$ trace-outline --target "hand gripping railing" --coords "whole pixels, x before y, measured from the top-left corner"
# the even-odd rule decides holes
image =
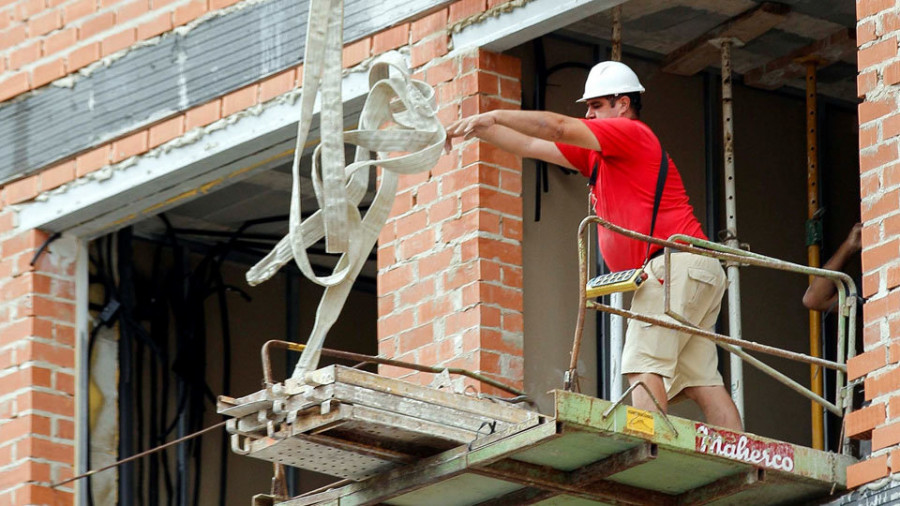
[[[852,396],[844,387],[845,362],[855,355],[856,290],[853,280],[844,273],[796,264],[685,235],[674,235],[667,240],[655,238],[617,226],[597,216],[589,216],[581,222],[578,232],[579,258],[579,306],[573,346],[569,369],[566,374],[564,388],[571,391],[577,383],[577,362],[583,334],[585,309],[599,310],[710,339],[728,351],[735,354],[800,394],[820,404],[837,416],[843,416],[852,410]],[[592,222],[612,231],[634,239],[664,246],[665,279],[671,279],[670,273],[671,265],[670,256],[673,250],[692,253],[715,258],[736,264],[757,266],[827,278],[836,284],[838,296],[838,312],[837,360],[832,361],[711,332],[697,328],[670,308],[670,284],[665,282],[664,299],[665,314],[676,321],[665,320],[587,300],[586,295],[587,271],[586,232]],[[832,403],[790,378],[743,351],[750,350],[836,370],[835,403]]]

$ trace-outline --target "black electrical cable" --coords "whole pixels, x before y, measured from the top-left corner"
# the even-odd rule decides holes
[[[121,304],[119,311],[119,372],[118,381],[119,427],[118,453],[119,459],[127,458],[135,454],[134,440],[136,423],[135,416],[135,386],[136,374],[134,361],[135,357],[133,327],[129,325],[134,307],[132,231],[129,226],[116,233],[116,254],[118,278],[118,293]],[[119,467],[118,484],[118,500],[120,504],[134,504],[135,486],[135,464],[130,462]]]
[[[228,306],[226,297],[227,285],[225,285],[221,270],[224,254],[214,270],[218,287],[216,292],[219,309],[223,348],[222,357],[222,389],[223,395],[231,395],[231,341]],[[229,437],[226,430],[220,434],[220,449],[221,453],[219,475],[220,484],[219,491],[219,506],[225,506],[227,495],[227,457]]]
[[[535,85],[533,96],[532,110],[545,110],[546,94],[549,77],[557,71],[569,68],[576,68],[590,70],[590,65],[574,62],[566,62],[547,68],[545,47],[542,36],[533,41],[533,48],[535,64]],[[548,163],[542,160],[535,160],[536,166],[535,208],[534,221],[539,223],[542,213],[542,193],[549,193],[549,178]],[[563,167],[558,167],[565,175],[576,174],[576,171]]]

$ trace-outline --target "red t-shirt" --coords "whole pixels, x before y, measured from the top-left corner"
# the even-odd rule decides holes
[[[557,147],[566,159],[586,177],[590,177],[596,162],[599,174],[592,189],[592,197],[597,215],[616,225],[645,234],[649,234],[661,155],[661,147],[657,138],[648,126],[640,121],[627,118],[582,119],[594,133],[601,147],[600,152],[557,142]],[[677,168],[669,157],[667,175],[653,236],[664,239],[678,233],[706,239],[701,226],[694,214]],[[641,267],[647,255],[647,243],[629,238],[598,226],[599,246],[603,259],[611,270],[617,271]],[[652,245],[651,254],[661,247]]]

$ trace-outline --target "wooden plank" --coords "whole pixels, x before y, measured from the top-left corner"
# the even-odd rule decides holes
[[[405,381],[382,377],[374,374],[342,366],[335,366],[336,381],[368,388],[377,391],[389,393],[402,397],[450,407],[473,414],[515,424],[523,422],[531,418],[541,416],[535,412],[486,400],[478,399],[455,393],[448,392],[410,383]]]
[[[806,61],[815,62],[818,68],[828,66],[856,53],[857,47],[855,32],[848,28],[844,28],[829,36],[744,73],[744,84],[755,87],[766,89],[776,89],[786,84],[787,81],[806,76]]]
[[[783,4],[772,2],[764,2],[729,20],[677,49],[665,57],[661,69],[666,72],[686,76],[693,75],[720,60],[720,50],[710,43],[711,40],[721,38],[732,38],[746,43],[758,37],[782,22],[790,11],[789,7]]]

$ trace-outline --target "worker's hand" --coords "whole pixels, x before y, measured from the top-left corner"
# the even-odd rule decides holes
[[[844,242],[845,247],[849,249],[850,251],[855,253],[861,249],[861,239],[862,223],[855,223],[850,232]]]
[[[478,114],[455,121],[446,127],[447,137],[445,148],[448,152],[451,147],[451,138],[463,136],[466,139],[479,136],[485,130],[496,124],[496,120],[494,116],[490,111],[486,113]]]

